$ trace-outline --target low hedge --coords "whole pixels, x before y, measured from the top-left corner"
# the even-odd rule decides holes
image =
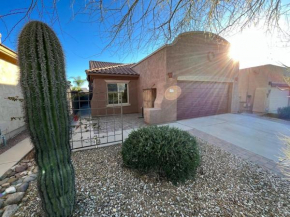
[[[283,119],[289,120],[290,118],[290,106],[287,107],[280,108],[279,107],[277,112],[278,118]]]
[[[196,139],[186,132],[175,128],[171,128],[167,126],[163,126],[159,127],[155,126],[150,126],[133,131],[125,141],[122,147],[122,154],[124,165],[128,167],[136,169],[143,172],[154,171],[167,178],[174,183],[183,182],[187,179],[193,177],[195,174],[200,161],[199,151],[197,145]]]

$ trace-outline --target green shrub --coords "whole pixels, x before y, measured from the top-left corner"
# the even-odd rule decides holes
[[[156,126],[152,126],[133,131],[125,141],[122,148],[122,154],[124,165],[138,170],[144,172],[153,171],[157,172],[161,175],[166,177],[174,183],[183,182],[187,179],[195,175],[197,166],[199,165],[200,158],[196,140],[188,133],[175,128],[171,128],[167,126],[158,127]]]
[[[286,107],[280,108],[278,108],[278,118],[283,119],[288,119],[286,120],[290,119],[290,106]]]

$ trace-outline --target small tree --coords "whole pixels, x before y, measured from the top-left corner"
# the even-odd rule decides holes
[[[35,159],[39,168],[38,181],[38,188],[44,210],[47,216],[58,216],[66,217],[72,215],[75,202],[75,184],[74,169],[71,160],[71,155],[69,139],[69,118],[67,98],[66,92],[67,88],[67,84],[65,72],[64,56],[61,45],[56,35],[51,28],[42,22],[34,21],[28,23],[21,32],[19,37],[18,50],[20,73],[20,79],[24,100],[24,104],[25,118],[30,135],[36,151]]]
[[[285,136],[282,140],[284,141],[284,143],[286,146],[283,151],[285,155],[283,159],[280,159],[281,161],[280,165],[282,169],[282,171],[286,176],[290,177],[290,138],[289,136]]]
[[[73,83],[76,85],[72,88],[72,90],[77,91],[81,91],[81,88],[83,84],[84,84],[86,80],[81,78],[81,76],[76,76],[78,77],[70,77],[73,79]]]

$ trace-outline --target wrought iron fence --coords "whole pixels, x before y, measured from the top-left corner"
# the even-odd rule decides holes
[[[93,105],[91,100],[93,96],[93,92],[86,92],[72,91],[68,93],[68,98],[71,121],[70,134],[70,141],[71,149],[75,150],[94,147],[100,147],[116,143],[123,143],[123,107],[122,102],[119,104],[109,104],[108,97],[106,93],[94,93]],[[114,98],[112,102],[115,102]]]

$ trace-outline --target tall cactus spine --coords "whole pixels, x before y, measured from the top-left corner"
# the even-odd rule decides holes
[[[39,168],[38,181],[38,189],[42,201],[43,209],[47,216],[72,216],[75,200],[75,182],[74,169],[71,160],[71,153],[69,141],[69,116],[66,91],[67,87],[65,68],[64,56],[61,45],[56,35],[50,27],[42,22],[32,21],[27,24],[20,33],[18,45],[18,55],[20,71],[20,80],[24,97],[24,109],[27,126],[29,130],[32,142],[35,148],[35,156],[36,162]]]

